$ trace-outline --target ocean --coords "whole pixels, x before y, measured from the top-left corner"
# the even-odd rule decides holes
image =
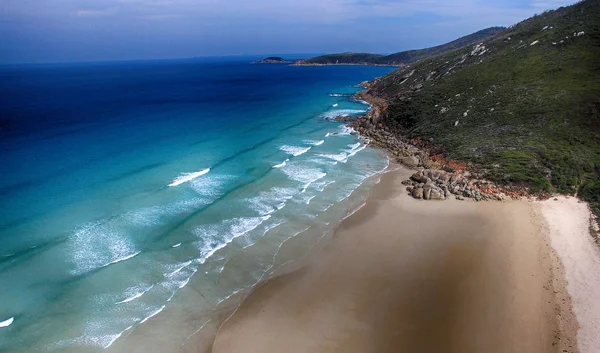
[[[275,275],[322,244],[324,237],[366,198],[370,186],[389,163],[384,153],[371,147],[341,124],[326,118],[365,113],[370,107],[351,98],[359,82],[389,73],[392,68],[351,66],[299,67],[283,65],[253,65],[250,58],[211,58],[186,60],[11,66],[0,68],[0,352],[177,352],[199,342],[204,331],[215,330],[223,314],[231,311],[255,285]]]

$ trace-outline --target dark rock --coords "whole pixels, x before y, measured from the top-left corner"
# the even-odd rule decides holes
[[[430,185],[426,184],[423,188],[423,197],[425,200],[429,200],[431,195],[432,187]]]
[[[410,156],[406,157],[401,157],[398,159],[398,163],[399,162],[410,168],[416,168],[419,164],[419,158],[414,156]]]
[[[431,191],[429,197],[430,200],[445,200],[445,197],[443,193],[438,189],[431,189]]]
[[[415,181],[420,183],[424,183],[427,181],[427,177],[426,177],[420,172],[416,172],[418,173],[414,173],[411,177],[411,179]]]
[[[414,188],[412,191],[412,197],[416,198],[417,199],[422,199],[423,197],[423,189],[421,188]]]

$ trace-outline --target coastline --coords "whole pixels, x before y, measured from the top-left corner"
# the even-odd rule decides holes
[[[425,202],[413,199],[405,192],[401,180],[412,174],[410,170],[400,167],[383,175],[362,208],[342,221],[324,250],[313,254],[303,267],[289,274],[269,280],[258,287],[220,328],[212,349],[214,353],[239,351],[252,352],[286,351],[295,352],[377,352],[396,351],[401,347],[422,352],[452,351],[461,352],[564,352],[577,352],[577,323],[571,311],[560,261],[554,254],[546,234],[544,209],[539,203],[522,200],[501,202]]]
[[[461,195],[443,202],[423,202],[410,196],[405,187],[413,172],[427,168],[448,170],[451,161],[431,158],[427,149],[405,140],[402,146],[410,158],[418,155],[420,163],[412,165],[375,137],[356,124],[378,118],[386,106],[386,102],[363,91],[353,97],[370,105],[371,110],[348,124],[374,145],[387,151],[391,162],[401,164],[388,167],[361,208],[344,218],[334,232],[333,238],[322,251],[315,252],[294,271],[261,283],[219,328],[211,351],[217,353],[243,350],[250,352],[290,351],[295,352],[376,352],[397,351],[398,347],[425,352],[451,351],[462,352],[595,352],[600,342],[594,333],[600,329],[600,305],[592,299],[600,290],[600,251],[593,241],[592,228],[595,220],[587,204],[568,197],[549,198],[542,201],[529,197],[525,189],[499,187],[466,174],[473,191],[486,190],[466,197],[478,200],[505,200],[501,202],[464,202]],[[429,218],[430,224],[414,227],[404,227],[415,219]],[[448,255],[443,266],[433,253],[437,250]],[[426,255],[416,259],[408,250],[416,247]],[[427,297],[419,305],[419,315],[410,307]],[[562,223],[578,225],[573,229],[560,228]],[[403,253],[413,260],[398,259]],[[371,83],[363,82],[361,86],[368,88]],[[389,312],[402,308],[398,315]]]
[[[301,63],[298,62],[290,64],[290,66],[361,66],[382,67],[395,67],[399,68],[405,66],[405,65],[380,64],[364,63],[329,63],[325,64],[313,63]]]

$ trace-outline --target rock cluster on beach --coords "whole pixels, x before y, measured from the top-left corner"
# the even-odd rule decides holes
[[[493,184],[488,181],[473,179],[469,172],[447,172],[442,170],[424,169],[413,174],[409,180],[403,181],[403,184],[408,186],[406,190],[416,199],[433,200],[443,200],[447,199],[453,195],[459,200],[466,198],[471,198],[477,201],[488,200],[505,200],[503,193],[484,191],[493,188]]]

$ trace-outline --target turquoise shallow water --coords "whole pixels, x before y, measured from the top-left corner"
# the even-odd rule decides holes
[[[366,194],[370,180],[388,165],[383,153],[368,147],[341,124],[324,119],[341,114],[361,114],[369,107],[348,97],[359,89],[354,84],[390,72],[390,68],[362,67],[295,67],[275,65],[251,65],[244,59],[203,60],[12,67],[0,68],[1,118],[0,163],[3,167],[0,183],[0,351],[19,352],[175,351],[215,324],[214,313],[218,308],[230,308],[255,285],[312,249]]]

